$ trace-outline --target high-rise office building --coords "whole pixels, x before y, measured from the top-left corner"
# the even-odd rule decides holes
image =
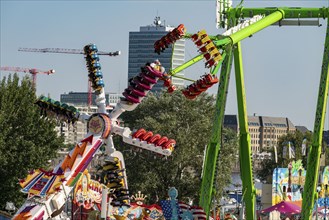
[[[129,47],[128,70],[128,80],[133,77],[140,73],[140,68],[148,62],[152,62],[156,59],[158,59],[167,72],[171,69],[173,69],[184,63],[185,59],[185,40],[183,39],[176,41],[173,48],[173,45],[171,45],[163,52],[159,55],[154,52],[154,43],[169,32],[175,28],[175,27],[163,25],[161,24],[160,17],[156,17],[153,25],[143,26],[140,27],[140,31],[136,32],[129,32]],[[178,87],[185,85],[183,79],[173,77],[172,80],[173,84]],[[152,89],[153,92],[160,91],[163,87],[163,82],[159,81]],[[176,75],[179,76],[184,76],[184,72],[181,72]],[[175,51],[172,53],[173,49]]]

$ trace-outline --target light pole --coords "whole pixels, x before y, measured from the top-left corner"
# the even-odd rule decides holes
[[[287,192],[290,193],[292,192],[291,185],[292,181],[291,183],[291,175],[292,165],[291,161],[288,165],[288,172],[289,170],[288,177],[288,187]]]
[[[319,186],[317,187],[316,200],[315,202],[316,206],[316,220],[318,220],[318,204],[319,192],[321,191],[321,187]]]
[[[328,191],[327,193],[328,188],[328,184],[325,184],[325,196],[324,200],[325,210],[325,215],[324,220],[327,220],[327,209],[326,211],[327,207],[327,201]]]
[[[236,208],[238,208],[238,190],[239,189],[235,188],[236,200]]]

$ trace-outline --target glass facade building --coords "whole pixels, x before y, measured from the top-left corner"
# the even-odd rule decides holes
[[[61,94],[60,97],[60,102],[61,102],[74,105],[83,105],[87,106],[88,104],[88,93],[86,92],[70,92],[67,94]],[[96,104],[95,102],[96,96],[93,92],[92,94],[92,101],[91,105],[95,106]],[[107,92],[105,95],[106,101],[106,105],[109,105],[109,95]]]
[[[154,52],[154,43],[169,32],[174,29],[174,27],[161,25],[160,19],[158,16],[155,20],[154,25],[144,26],[140,27],[140,32],[129,32],[129,46],[128,69],[128,80],[133,77],[139,74],[141,70],[139,69],[143,66],[148,62],[152,62],[157,58],[168,73],[172,68],[173,69],[185,62],[185,40],[183,39],[176,41],[175,46],[171,45],[163,52],[159,55]],[[178,87],[180,86],[184,86],[184,80],[179,78],[174,77],[172,80],[173,84]],[[159,91],[163,88],[163,81],[159,81],[152,89],[152,92]],[[184,72],[181,72],[176,75],[184,77]],[[172,54],[173,49],[174,49],[174,53]]]

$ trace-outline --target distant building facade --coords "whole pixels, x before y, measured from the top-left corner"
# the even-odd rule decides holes
[[[296,128],[293,124],[288,118],[280,117],[255,116],[248,116],[248,125],[251,141],[251,149],[253,154],[259,153],[264,150],[268,150],[277,145],[280,137],[289,133],[290,132],[295,132]],[[237,132],[239,131],[239,127],[237,115],[225,115],[224,120],[224,126],[232,129]]]
[[[295,132],[296,128],[293,124],[288,118],[280,117],[254,116],[248,116],[248,125],[250,137],[251,147],[251,152],[253,156],[253,164],[255,169],[261,169],[260,164],[262,160],[273,157],[270,153],[264,152],[264,151],[272,149],[275,146],[277,146],[279,138],[291,132]],[[224,120],[224,126],[232,129],[238,133],[239,131],[239,127],[237,115],[225,115]]]
[[[302,126],[295,126],[297,131],[299,131],[304,134],[308,132],[312,132],[306,128],[308,127]]]
[[[68,94],[66,93],[60,95],[60,102],[66,103],[72,105],[83,106],[87,106],[88,104],[88,93],[86,92],[69,92]],[[110,106],[115,107],[118,102],[120,101],[120,97],[122,97],[122,95],[118,93],[105,93],[106,102],[106,106]],[[95,100],[96,98],[96,94],[92,93],[92,101],[91,106],[96,106]]]
[[[66,103],[69,104],[82,106],[85,105],[87,106],[88,104],[88,92],[70,92],[67,94],[65,93],[60,95],[60,102]],[[96,94],[94,93],[92,93],[92,101],[91,105],[94,106],[96,106],[95,100],[96,98]],[[106,105],[109,105],[109,93],[105,93],[106,103]]]
[[[112,106],[116,106],[116,104],[120,102],[120,97],[122,97],[122,95],[117,93],[109,93],[108,95],[109,105]]]
[[[128,69],[128,80],[133,77],[139,74],[141,70],[139,69],[143,66],[148,62],[152,62],[157,58],[165,68],[167,72],[172,68],[174,69],[185,62],[185,40],[183,39],[176,41],[173,54],[172,55],[173,48],[171,44],[167,49],[159,55],[154,52],[154,43],[176,27],[167,26],[161,25],[160,16],[155,18],[154,25],[142,26],[140,27],[140,31],[136,32],[129,32],[129,46]],[[185,85],[183,79],[176,78],[172,78],[173,84],[178,87]],[[163,82],[159,81],[152,89],[153,92],[160,91],[163,87]],[[184,77],[183,71],[176,75]]]
[[[61,123],[60,125],[56,127],[57,132],[64,136],[65,144],[73,144],[73,145],[79,142],[84,139],[84,138],[87,133],[87,124],[80,121],[76,121],[75,125],[65,123]],[[82,106],[74,105],[79,111],[79,112],[83,112],[91,115],[97,112],[97,107],[92,105],[89,109],[87,105]]]
[[[70,92],[67,94],[60,94],[60,102],[65,103],[72,105],[77,108],[81,112],[83,112],[91,115],[97,112],[97,107],[95,101],[96,95],[92,93],[92,105],[88,108],[88,92]],[[66,144],[74,144],[82,140],[87,133],[87,127],[86,123],[78,121],[74,126],[63,123],[59,126],[56,127],[56,129],[60,134],[64,136]],[[113,109],[120,100],[120,94],[114,93],[105,93],[106,101],[106,109],[109,113]]]

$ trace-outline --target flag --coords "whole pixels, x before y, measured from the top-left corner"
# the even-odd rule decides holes
[[[179,207],[180,211],[179,214],[181,215],[183,212],[188,211],[189,211],[191,207],[189,207],[191,206],[187,204],[182,202],[179,202]]]
[[[307,138],[303,139],[302,144],[302,156],[306,156],[306,147],[307,139],[305,139]]]
[[[282,155],[283,158],[287,158],[287,146],[285,145],[283,146],[283,155]],[[285,143],[284,143],[285,144]]]
[[[219,3],[219,0],[217,0],[216,3],[216,28],[219,29],[220,25],[219,26],[220,20],[220,15],[219,14],[220,10],[222,10],[221,6],[219,5],[223,3]]]
[[[161,209],[162,207],[163,216],[164,216],[166,220],[170,220],[172,217],[172,211],[171,204],[171,200],[161,200],[160,203]],[[177,214],[179,214],[179,207],[177,201],[176,202],[176,206]]]
[[[202,207],[196,206],[191,206],[185,203],[181,202],[179,202],[180,213],[180,217],[184,212],[188,211],[191,212],[194,219],[201,220],[206,220],[207,218],[207,216]]]
[[[289,159],[294,158],[295,158],[295,150],[294,146],[291,145],[289,141],[288,143],[289,157]]]
[[[177,212],[180,217],[182,216],[184,212],[190,212],[195,220],[206,220],[206,218],[207,216],[202,207],[196,206],[191,206],[183,202],[179,202],[178,204],[176,201],[177,208]],[[162,208],[163,214],[166,220],[170,220],[172,218],[171,201],[172,200],[163,200],[159,202]]]
[[[279,162],[278,161],[277,154],[277,148],[278,147],[274,146],[274,153],[275,163]]]
[[[206,220],[207,218],[207,216],[202,207],[196,206],[192,206],[191,209],[194,219],[202,220]]]

